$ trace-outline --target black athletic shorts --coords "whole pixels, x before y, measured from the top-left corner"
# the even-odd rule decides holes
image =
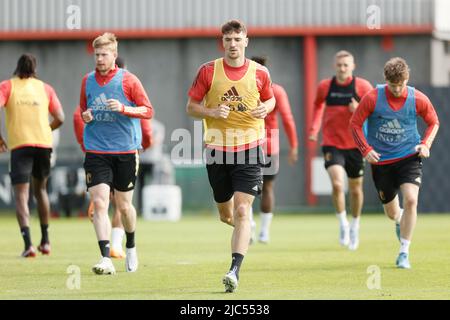
[[[422,159],[416,155],[412,156],[391,164],[381,165],[371,165],[372,171],[372,177],[380,199],[383,204],[386,204],[393,200],[398,193],[400,186],[405,183],[411,183],[420,187],[422,176]]]
[[[275,179],[277,174],[279,170],[279,154],[273,154],[271,155],[266,155],[265,158],[265,163],[263,167],[263,181],[271,181]]]
[[[32,176],[37,179],[41,180],[48,177],[50,173],[50,158],[52,150],[51,148],[27,147],[11,150],[10,167],[10,173],[11,181],[13,185],[25,183],[29,183],[31,175]]]
[[[86,184],[88,189],[93,186],[103,183],[108,184],[113,189],[123,192],[129,191],[134,189],[139,166],[139,162],[137,153],[129,154],[101,154],[91,153],[87,152],[85,157],[84,166],[86,177]]]
[[[231,199],[235,192],[241,192],[256,196],[260,195],[262,188],[262,166],[264,163],[264,155],[261,147],[256,147],[248,150],[237,152],[227,152],[206,148],[206,158],[207,162],[206,166],[208,174],[208,179],[213,190],[214,198],[217,203],[222,203]]]
[[[324,157],[325,165],[325,169],[332,165],[338,165],[343,166],[349,178],[358,178],[363,176],[364,172],[365,162],[361,154],[358,149],[340,149],[330,146],[323,146],[322,149]]]

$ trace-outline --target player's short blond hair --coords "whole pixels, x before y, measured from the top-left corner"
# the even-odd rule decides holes
[[[346,57],[351,57],[354,62],[354,57],[349,51],[343,50],[341,50],[339,51],[335,54],[335,60]]]
[[[399,57],[394,57],[387,61],[384,67],[384,74],[385,80],[394,83],[399,83],[409,79],[409,71],[410,71],[409,67],[404,59]]]
[[[117,53],[118,43],[116,36],[112,33],[107,32],[103,34],[94,39],[95,40],[91,43],[94,49],[103,47],[108,46],[110,47],[112,51]]]

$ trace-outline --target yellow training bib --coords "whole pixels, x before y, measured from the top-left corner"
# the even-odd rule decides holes
[[[13,149],[22,146],[33,146],[52,147],[52,136],[48,118],[49,114],[49,100],[45,91],[44,83],[38,79],[32,78],[23,79],[17,78],[11,78],[11,93],[5,108],[6,118],[6,125],[8,136],[8,148]]]
[[[205,98],[205,106],[208,108],[216,107],[221,104],[225,104],[229,105],[231,110],[227,119],[205,119],[205,143],[214,146],[238,146],[253,143],[264,138],[265,133],[264,128],[264,120],[255,118],[250,115],[251,111],[256,108],[258,101],[260,97],[256,82],[256,63],[252,60],[245,75],[239,80],[235,81],[231,80],[226,76],[223,64],[223,57],[214,61],[214,72],[211,87]]]

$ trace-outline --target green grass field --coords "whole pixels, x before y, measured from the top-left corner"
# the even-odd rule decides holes
[[[361,227],[361,244],[359,250],[353,253],[338,245],[338,221],[332,214],[308,215],[276,215],[272,224],[272,241],[267,246],[259,243],[252,245],[244,261],[238,291],[232,294],[225,294],[221,280],[230,263],[230,244],[231,228],[221,223],[211,215],[185,216],[179,223],[138,221],[137,245],[141,266],[136,274],[124,273],[124,260],[113,260],[118,273],[114,276],[98,276],[91,273],[91,266],[99,260],[99,252],[93,227],[88,220],[76,218],[52,220],[50,230],[53,251],[51,256],[39,256],[34,259],[24,259],[19,257],[23,245],[16,221],[11,215],[0,217],[0,299],[187,299],[191,300],[216,299],[450,299],[450,215],[420,215],[411,249],[412,270],[395,269],[395,261],[399,245],[394,232],[394,223],[380,214],[363,216]],[[81,269],[80,289],[69,289],[66,284],[70,276],[67,271],[71,264]],[[379,266],[381,289],[368,289],[367,281],[372,275],[367,272],[370,266]],[[31,230],[34,244],[38,244],[40,233],[38,222],[34,217]]]

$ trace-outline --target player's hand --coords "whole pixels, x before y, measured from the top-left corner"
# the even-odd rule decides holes
[[[3,140],[4,139],[0,137],[0,153],[6,152],[8,149],[6,142]]]
[[[365,158],[369,163],[373,164],[377,163],[380,159],[381,155],[374,150],[371,150],[365,157]]]
[[[93,116],[91,111],[92,110],[88,109],[82,113],[82,118],[85,123],[88,123],[92,121],[93,120]]]
[[[352,113],[356,110],[359,104],[354,98],[353,96],[351,99],[351,101],[348,106],[349,111]]]
[[[316,134],[310,134],[308,138],[310,141],[317,141],[318,139],[318,135]]]
[[[115,99],[108,99],[107,102],[107,107],[112,111],[118,112],[122,112],[124,108],[123,104],[119,101]]]
[[[258,99],[257,106],[256,108],[251,111],[251,115],[256,118],[260,119],[264,119],[267,115],[268,114],[266,105]]]
[[[228,116],[230,112],[230,108],[229,106],[224,104],[220,104],[217,108],[213,109],[211,109],[211,117],[217,119],[227,119]]]
[[[288,161],[289,165],[293,166],[298,160],[298,152],[297,148],[293,148],[289,150],[288,159]]]
[[[420,144],[416,146],[415,149],[418,153],[418,156],[422,158],[428,158],[430,156],[430,152],[428,147],[424,144]]]

